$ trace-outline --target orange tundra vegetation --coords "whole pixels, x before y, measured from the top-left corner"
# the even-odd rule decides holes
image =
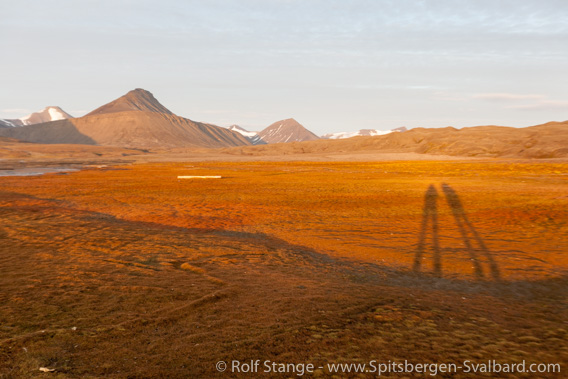
[[[565,362],[568,356],[566,286],[568,239],[568,166],[562,163],[454,162],[423,161],[366,163],[284,162],[229,162],[138,164],[35,177],[4,177],[0,182],[1,240],[0,377],[32,376],[40,366],[53,368],[63,377],[177,377],[217,375],[215,361],[254,358],[282,362],[362,362],[369,359],[435,362],[494,359],[505,361]],[[222,175],[222,180],[177,180],[179,175]]]

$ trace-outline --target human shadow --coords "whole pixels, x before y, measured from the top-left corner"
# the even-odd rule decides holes
[[[500,272],[496,262],[493,258],[483,239],[481,237],[468,218],[461,201],[455,190],[447,184],[443,183],[442,188],[448,204],[451,209],[453,215],[457,226],[459,230],[468,253],[472,261],[475,275],[479,278],[483,278],[485,275],[482,265],[480,261],[478,252],[482,254],[487,260],[491,277],[498,282],[501,278]],[[476,243],[477,247],[473,247]]]
[[[439,197],[438,192],[434,186],[431,184],[425,194],[424,202],[423,215],[417,250],[415,256],[413,265],[413,269],[416,273],[421,271],[422,261],[426,246],[426,240],[429,224],[431,224],[432,234],[432,243],[434,263],[434,275],[442,275],[440,248],[439,244],[437,198]]]
[[[473,265],[474,274],[478,279],[482,279],[486,276],[480,259],[480,255],[485,257],[489,266],[489,272],[493,280],[500,281],[501,277],[499,269],[497,264],[485,243],[469,219],[465,211],[459,196],[453,188],[447,184],[443,182],[442,189],[445,196],[466,249]],[[413,270],[416,274],[422,271],[422,263],[427,246],[427,237],[431,230],[431,238],[433,257],[433,274],[436,276],[442,276],[442,259],[441,248],[439,240],[438,207],[437,203],[439,195],[434,185],[430,185],[425,193],[421,227],[419,237],[418,244],[413,263]]]

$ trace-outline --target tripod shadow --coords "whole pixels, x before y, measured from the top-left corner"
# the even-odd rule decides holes
[[[447,184],[443,183],[442,189],[453,216],[466,250],[471,260],[476,278],[483,279],[485,276],[484,268],[479,258],[481,256],[485,257],[489,267],[489,273],[492,279],[496,281],[501,281],[501,276],[498,266],[487,246],[467,216],[461,201],[455,190]],[[428,232],[428,226],[431,222],[432,238],[433,262],[434,267],[433,271],[436,276],[441,276],[442,272],[442,265],[441,250],[439,240],[438,212],[437,205],[438,193],[434,185],[430,185],[425,195],[422,221],[417,250],[415,254],[413,269],[416,272],[420,272],[424,253],[426,248],[426,239]]]

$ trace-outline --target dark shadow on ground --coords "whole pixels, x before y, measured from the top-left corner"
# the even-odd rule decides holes
[[[434,266],[434,274],[438,276],[442,275],[441,260],[439,243],[437,202],[438,193],[434,186],[431,184],[425,194],[422,222],[417,251],[415,255],[413,266],[413,272],[420,272],[422,267],[422,263],[425,247],[429,223],[431,225]]]
[[[173,244],[186,240],[191,240],[193,236],[209,236],[226,241],[231,245],[231,240],[238,246],[245,242],[254,250],[264,251],[271,253],[279,252],[285,255],[278,258],[282,263],[295,266],[302,265],[316,269],[324,269],[331,275],[340,275],[350,281],[371,285],[391,285],[408,288],[428,288],[466,293],[487,293],[494,296],[507,297],[512,296],[529,298],[542,297],[565,298],[567,292],[563,289],[568,283],[568,272],[556,277],[537,280],[496,281],[473,281],[466,278],[454,277],[441,277],[435,273],[423,272],[396,267],[385,266],[374,263],[339,257],[333,257],[309,247],[291,243],[285,240],[263,233],[250,233],[237,231],[188,228],[148,222],[121,220],[112,215],[75,209],[58,200],[40,199],[32,196],[9,192],[2,192],[0,194],[14,200],[23,199],[35,199],[43,202],[28,206],[0,206],[0,214],[7,216],[13,212],[26,212],[40,213],[45,209],[50,211],[67,215],[71,212],[78,222],[92,224],[93,230],[103,226],[132,230],[142,230],[150,234],[172,233]],[[474,242],[480,245],[479,251],[491,257],[490,253],[467,217],[456,193],[447,184],[444,188],[456,217],[462,225],[465,234],[472,233]],[[429,222],[435,223],[437,209],[435,201],[439,195],[433,186],[426,191],[423,226],[425,237]],[[495,262],[491,258],[490,269],[494,278],[500,278],[500,273]],[[236,255],[244,257],[256,253],[253,251],[241,251]],[[441,257],[437,256],[436,260],[440,260],[439,265],[441,273]],[[159,255],[160,251],[153,251],[152,254]],[[434,235],[437,239],[437,230]]]
[[[483,239],[472,224],[467,215],[460,199],[457,193],[452,187],[445,183],[442,183],[442,190],[446,198],[447,203],[450,208],[462,240],[473,266],[474,272],[474,276],[478,279],[486,279],[486,273],[480,256],[484,256],[489,266],[489,272],[493,281],[501,281],[501,276],[499,268],[491,253],[487,247]],[[416,274],[422,272],[422,263],[426,249],[428,235],[431,231],[431,239],[433,255],[433,276],[442,277],[442,259],[441,248],[439,238],[438,205],[437,203],[439,195],[434,185],[431,184],[426,191],[424,199],[424,207],[422,213],[422,221],[418,240],[418,244],[414,259],[413,270]]]
[[[500,271],[497,264],[485,243],[469,219],[465,211],[459,196],[453,188],[447,184],[443,183],[442,189],[446,197],[447,202],[450,207],[456,223],[462,237],[464,243],[474,266],[475,276],[480,279],[485,277],[485,273],[483,269],[482,263],[479,258],[480,253],[487,259],[490,274],[493,280],[497,281],[501,280]]]

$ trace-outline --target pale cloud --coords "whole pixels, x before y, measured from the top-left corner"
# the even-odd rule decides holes
[[[34,54],[42,59],[5,59],[0,61],[0,104],[7,109],[0,112],[0,118],[17,118],[51,105],[58,105],[75,116],[81,116],[84,108],[93,109],[137,87],[148,89],[167,107],[181,116],[221,124],[264,127],[281,118],[295,117],[318,134],[365,128],[384,128],[400,126],[469,126],[479,124],[533,125],[545,121],[565,118],[566,108],[554,100],[565,100],[565,80],[568,63],[568,0],[427,0],[308,0],[163,0],[95,1],[51,0],[1,1],[0,34],[11,38],[0,38],[0,50],[5,56],[26,57],[33,45]]]
[[[491,101],[511,103],[515,103],[513,105],[509,105],[502,107],[505,109],[532,111],[547,111],[568,109],[568,101],[564,101],[552,100],[545,95],[535,94],[496,93],[482,93],[471,96],[474,98]]]
[[[544,99],[545,97],[544,95],[534,94],[525,94],[503,93],[483,93],[479,94],[472,95],[473,98],[494,101],[507,101],[528,100],[533,100]]]
[[[442,88],[437,86],[427,85],[416,85],[394,84],[339,84],[330,86],[330,87],[340,89],[368,90],[431,90],[436,90]]]
[[[437,91],[433,93],[432,94],[431,98],[437,101],[442,101],[446,102],[448,101],[455,102],[459,102],[468,101],[471,99],[467,96],[464,96],[464,95],[449,91]]]
[[[87,113],[91,111],[90,110],[82,109],[73,109],[69,110],[63,109],[67,112],[73,115],[82,115]]]
[[[4,113],[15,114],[28,114],[32,112],[32,111],[28,109],[18,108],[12,108],[8,109],[2,109],[0,112]]]
[[[568,101],[542,101],[532,104],[518,105],[506,107],[509,109],[524,110],[528,111],[545,110],[545,111],[552,110],[568,110]]]

